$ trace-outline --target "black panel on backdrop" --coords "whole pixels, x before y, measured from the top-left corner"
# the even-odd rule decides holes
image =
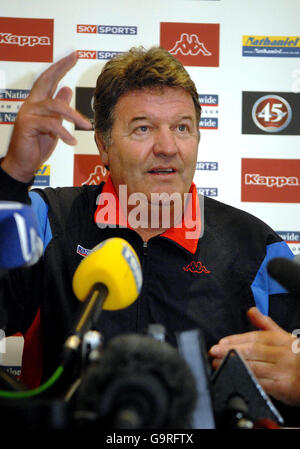
[[[81,113],[85,116],[91,121],[92,125],[94,125],[94,115],[92,107],[92,101],[93,95],[95,88],[89,87],[76,87],[75,108]],[[75,130],[81,130],[81,128],[78,128],[75,124]]]
[[[287,135],[300,135],[300,93],[284,92],[266,92],[244,91],[242,94],[242,134]]]

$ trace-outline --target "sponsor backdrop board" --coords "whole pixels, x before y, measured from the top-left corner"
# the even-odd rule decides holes
[[[161,45],[182,62],[196,83],[203,111],[200,125],[201,139],[194,182],[199,192],[250,212],[265,221],[285,239],[295,254],[300,253],[300,33],[299,25],[300,0],[280,2],[269,0],[162,0],[116,0],[109,2],[71,0],[44,2],[14,0],[0,4],[0,156],[5,154],[16,116],[38,74],[56,60],[72,51],[77,50],[78,63],[65,77],[59,85],[69,85],[74,91],[72,104],[92,120],[92,95],[98,73],[108,59],[135,46]],[[37,171],[35,185],[40,187],[97,184],[109,175],[99,159],[92,131],[80,131],[67,122],[66,127],[73,132],[78,142],[74,148],[60,142],[52,157]]]

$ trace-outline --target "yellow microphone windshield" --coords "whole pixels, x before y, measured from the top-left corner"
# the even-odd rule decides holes
[[[140,293],[142,286],[142,272],[140,262],[136,253],[132,247],[126,240],[119,238],[111,238],[104,241],[95,247],[90,254],[83,259],[76,270],[73,279],[73,290],[77,298],[81,301],[85,301],[90,291],[95,284],[100,283],[104,284],[108,289],[108,295],[102,306],[103,310],[116,310],[126,308],[136,300]]]

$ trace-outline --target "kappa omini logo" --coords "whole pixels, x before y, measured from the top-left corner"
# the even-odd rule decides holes
[[[160,46],[164,48],[181,62],[185,66],[198,66],[215,67],[219,66],[219,24],[193,23],[162,22],[160,25]]]
[[[182,33],[179,40],[176,43],[173,48],[168,51],[173,55],[180,53],[183,55],[191,55],[195,56],[200,53],[206,56],[210,56],[212,53],[206,48],[204,43],[200,41],[196,34],[192,34],[190,35],[186,33]]]
[[[185,267],[183,267],[184,272],[185,271],[189,271],[193,273],[202,273],[209,274],[212,272],[209,270],[203,265],[201,261],[192,261]]]
[[[258,99],[254,104],[252,110],[252,118],[256,126],[266,132],[271,133],[276,133],[281,131],[287,127],[291,121],[292,117],[292,111],[291,107],[286,99],[280,96],[276,95],[267,95]]]
[[[102,165],[97,165],[92,173],[91,172],[87,180],[81,183],[83,184],[80,185],[99,185],[107,175],[107,169]]]
[[[91,155],[81,154],[74,154],[74,175],[73,184],[74,186],[93,185],[98,185],[107,180],[109,172],[104,166],[98,155],[90,154]]]

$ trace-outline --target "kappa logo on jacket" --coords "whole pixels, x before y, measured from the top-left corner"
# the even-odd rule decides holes
[[[192,261],[185,267],[183,267],[184,272],[185,271],[189,271],[195,273],[203,273],[208,274],[212,272],[206,268],[202,263],[201,261]]]

